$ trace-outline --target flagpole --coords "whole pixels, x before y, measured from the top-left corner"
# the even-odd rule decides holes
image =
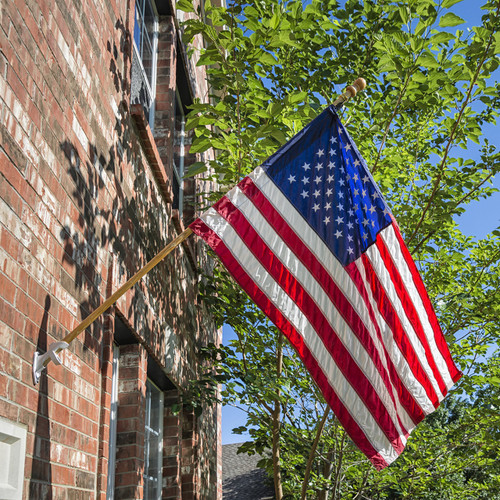
[[[42,370],[48,365],[51,360],[57,365],[62,364],[58,354],[61,350],[67,348],[74,339],[107,310],[146,274],[150,271],[179,245],[192,234],[192,230],[188,228],[167,245],[141,269],[116,291],[100,306],[88,316],[73,330],[61,341],[54,342],[48,348],[46,353],[42,354],[37,351],[34,353],[32,373],[34,386],[38,384]],[[341,95],[337,97],[333,104],[338,110],[346,102],[366,87],[366,81],[362,78],[358,78],[350,85],[346,89]]]
[[[144,276],[150,271],[179,245],[192,234],[192,230],[188,227],[178,236],[168,244],[143,267],[94,311],[88,316],[73,330],[61,341],[51,344],[45,354],[35,352],[33,364],[33,381],[35,386],[38,383],[41,372],[48,364],[52,360],[56,364],[60,364],[60,360],[57,355],[61,350],[65,348],[84,330],[107,310]]]

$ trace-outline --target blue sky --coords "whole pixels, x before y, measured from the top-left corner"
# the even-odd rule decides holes
[[[460,229],[466,234],[474,236],[479,239],[483,238],[494,229],[500,226],[500,193],[496,193],[490,198],[469,204],[465,213],[457,219]],[[222,444],[243,442],[250,437],[246,434],[240,435],[232,434],[232,429],[245,424],[246,419],[244,411],[225,405],[222,410]],[[481,3],[477,3],[473,0],[465,0],[451,8],[453,12],[466,20],[467,24],[459,27],[480,25],[483,12],[480,8]],[[500,136],[500,128],[491,126],[485,127],[485,135],[489,138],[491,143],[497,143]],[[478,158],[478,146],[472,143],[469,149],[461,152],[463,158]],[[223,330],[223,339],[225,343],[235,338],[235,334],[230,327],[225,326]],[[493,183],[496,188],[500,189],[500,177],[498,174]],[[495,75],[498,80],[499,69]]]

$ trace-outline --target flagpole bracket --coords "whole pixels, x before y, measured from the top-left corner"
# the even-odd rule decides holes
[[[57,353],[63,349],[65,349],[70,345],[64,341],[59,341],[51,344],[48,348],[46,353],[42,354],[37,351],[34,353],[32,374],[33,376],[33,381],[34,385],[37,385],[40,379],[42,371],[47,365],[50,360],[56,365],[61,365],[61,360]]]

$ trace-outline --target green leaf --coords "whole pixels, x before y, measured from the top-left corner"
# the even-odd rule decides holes
[[[188,168],[183,178],[189,178],[201,173],[207,171],[207,167],[205,163],[206,162],[196,162],[191,165]]]
[[[452,13],[448,13],[446,14],[440,18],[439,22],[439,26],[442,27],[452,27],[465,23],[465,21],[460,17]]]
[[[432,55],[428,54],[424,54],[419,57],[417,61],[420,65],[425,67],[428,68],[437,68],[440,66],[439,62],[435,60],[435,59]]]
[[[304,92],[293,93],[295,94],[290,94],[287,98],[289,103],[291,104],[295,104],[299,102],[304,102],[307,96],[307,92],[303,91]]]
[[[270,29],[271,27],[274,31],[275,30],[278,28],[280,21],[279,16],[275,13],[272,17],[270,21]]]
[[[462,1],[463,0],[444,0],[442,3],[442,7],[445,8],[449,8],[454,5]]]
[[[434,44],[446,43],[455,38],[453,34],[445,32],[439,32],[431,37],[430,40],[431,43]]]
[[[496,32],[494,35],[495,43],[495,54],[500,54],[500,32]]]
[[[190,0],[178,0],[176,4],[176,8],[179,10],[186,12],[195,12],[193,5],[193,2]]]
[[[201,140],[195,140],[191,146],[190,149],[190,153],[199,153],[204,152],[211,148],[212,144],[210,140],[209,140],[205,138]]]
[[[273,55],[267,52],[265,52],[261,54],[259,58],[260,62],[265,64],[274,65],[278,64],[277,60],[275,59]]]

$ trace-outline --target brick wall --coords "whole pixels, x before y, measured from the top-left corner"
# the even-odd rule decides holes
[[[176,24],[172,15],[162,14],[160,22],[157,117],[154,136],[130,105],[130,82],[134,1],[4,0],[0,8],[0,417],[27,429],[23,497],[41,499],[104,499],[108,474],[112,346],[119,316],[134,339],[134,343],[120,346],[120,369],[116,487],[117,498],[142,498],[141,469],[143,462],[141,414],[148,363],[156,363],[174,387],[165,396],[164,492],[172,498],[217,498],[217,481],[213,478],[219,451],[217,409],[208,409],[200,420],[183,413],[172,415],[170,403],[196,373],[196,346],[219,339],[207,313],[197,299],[197,264],[208,265],[201,242],[188,241],[117,302],[116,307],[89,327],[61,354],[62,366],[48,365],[36,387],[31,383],[32,354],[61,339],[183,229],[183,222],[172,208],[172,100],[175,89],[178,49]],[[190,93],[206,99],[207,89],[203,73],[189,62]]]

